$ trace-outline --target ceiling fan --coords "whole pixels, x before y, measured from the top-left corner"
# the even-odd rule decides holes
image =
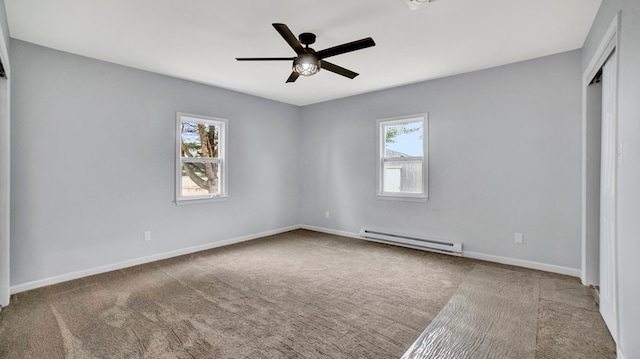
[[[296,81],[299,75],[308,76],[316,74],[321,68],[352,79],[359,74],[324,60],[329,57],[370,47],[376,45],[371,37],[366,38],[325,49],[324,50],[316,51],[308,46],[315,42],[316,34],[306,32],[300,34],[298,40],[285,24],[277,23],[272,23],[273,26],[280,34],[296,53],[296,57],[247,58],[236,58],[237,61],[293,61],[293,67],[292,72],[286,81],[288,83]]]

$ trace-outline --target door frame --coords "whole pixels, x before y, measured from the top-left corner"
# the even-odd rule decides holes
[[[0,25],[0,56],[5,70],[6,78],[0,79],[0,308],[8,305],[10,301],[10,210],[10,103],[10,69],[8,48],[9,44],[6,42],[9,37],[5,33],[5,29]]]
[[[582,251],[581,281],[585,285],[595,284],[593,276],[599,265],[599,261],[596,263],[589,259],[593,256],[588,249],[591,243],[587,243],[587,207],[590,203],[587,203],[587,133],[587,87],[613,52],[617,51],[619,55],[620,47],[620,39],[619,32],[621,24],[621,12],[618,12],[615,16],[583,74],[582,83],[582,171],[581,175],[582,183],[581,229]],[[616,236],[614,246],[614,256],[616,265],[618,256],[617,247],[617,218],[616,220]],[[619,79],[619,68],[620,56],[615,57],[617,63],[615,76]],[[618,271],[617,266],[614,275],[615,287],[617,292],[618,286]],[[616,293],[615,297],[614,308],[615,312],[618,313],[618,294]],[[619,318],[616,318],[616,326],[619,326]],[[618,338],[613,339],[618,343]],[[618,327],[614,330],[618,332]]]

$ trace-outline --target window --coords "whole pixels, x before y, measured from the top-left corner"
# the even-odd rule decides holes
[[[378,169],[378,196],[382,198],[427,200],[427,165],[427,114],[378,120],[378,150],[379,154]]]
[[[227,120],[204,116],[181,113],[177,113],[176,186],[176,203],[187,201],[197,201],[226,198],[226,174],[227,170],[225,159],[226,137]]]

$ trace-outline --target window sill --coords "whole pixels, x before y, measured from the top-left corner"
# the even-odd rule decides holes
[[[181,205],[185,205],[202,203],[217,202],[226,201],[228,197],[226,196],[220,196],[216,197],[210,197],[198,198],[188,199],[174,200],[174,203],[179,206]]]
[[[428,196],[420,196],[400,195],[378,194],[377,197],[380,200],[404,201],[413,202],[427,202],[428,198]]]

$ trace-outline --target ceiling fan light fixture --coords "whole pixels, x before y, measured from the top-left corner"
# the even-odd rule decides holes
[[[320,71],[320,60],[315,56],[311,54],[302,54],[295,59],[293,65],[293,70],[299,74],[305,76],[312,76]]]

